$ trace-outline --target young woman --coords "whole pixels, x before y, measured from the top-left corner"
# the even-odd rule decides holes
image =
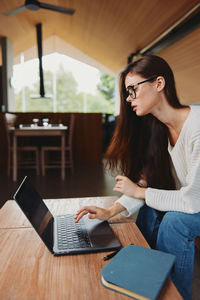
[[[194,255],[194,242],[195,236],[200,235],[200,106],[182,106],[177,97],[174,78],[171,68],[163,59],[157,56],[147,55],[133,63],[129,64],[125,70],[121,73],[120,82],[121,105],[120,114],[115,132],[107,153],[108,164],[111,170],[117,169],[120,175],[116,175],[116,183],[114,190],[124,194],[111,208],[107,209],[91,206],[84,207],[78,211],[75,218],[77,223],[82,216],[89,213],[89,218],[108,219],[118,213],[122,213],[128,216],[134,212],[135,206],[135,199],[140,199],[144,204],[139,212],[136,223],[152,248],[176,255],[176,262],[174,270],[170,276],[184,299],[192,300],[192,286]]]

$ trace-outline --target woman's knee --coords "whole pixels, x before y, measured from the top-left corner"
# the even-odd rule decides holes
[[[167,235],[170,234],[176,234],[182,236],[184,236],[190,239],[194,239],[194,238],[197,234],[199,232],[200,226],[200,218],[198,217],[198,225],[196,221],[197,217],[197,216],[192,214],[189,214],[181,212],[167,212],[164,216],[160,225],[159,232],[163,234],[166,233]]]
[[[186,235],[188,235],[190,231],[186,221],[185,222],[186,215],[185,213],[177,212],[167,212],[164,216],[160,225],[159,231],[168,234],[175,232]]]
[[[186,214],[179,212],[167,212],[163,218],[159,228],[157,240],[157,249],[167,249],[171,252],[174,247],[181,248],[185,247],[189,243],[194,241],[195,234],[191,229],[191,228],[188,224],[188,222]]]

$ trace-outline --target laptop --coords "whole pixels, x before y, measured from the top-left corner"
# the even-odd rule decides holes
[[[92,220],[85,216],[77,223],[74,222],[74,215],[72,214],[53,216],[36,190],[32,185],[26,175],[13,197],[39,236],[51,253],[55,255],[62,255],[86,253],[115,250],[120,248],[121,244],[115,235],[112,229],[107,221]]]

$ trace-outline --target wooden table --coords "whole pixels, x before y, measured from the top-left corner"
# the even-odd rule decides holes
[[[81,255],[73,255],[58,257],[54,257],[48,250],[42,242],[14,201],[7,201],[0,211],[0,299],[7,300],[56,300],[99,300],[103,299],[114,300],[130,299],[128,297],[107,289],[101,285],[100,280],[101,275],[100,271],[106,263],[103,259],[105,253],[96,253]],[[115,201],[117,197],[94,197],[92,198],[84,198],[45,200],[45,202],[53,214],[74,213],[80,206],[85,205],[98,204],[103,207],[107,207]],[[135,223],[134,224],[130,217],[126,223],[123,218],[117,216],[112,222],[111,226],[124,247],[131,243],[145,247],[149,247],[147,243]],[[177,290],[171,281],[168,278],[158,299],[170,300],[174,299],[178,300],[182,299]]]
[[[46,127],[38,126],[28,126],[26,127],[16,128],[10,127],[10,132],[12,133],[13,143],[13,181],[17,181],[17,138],[19,137],[23,137],[44,136],[60,136],[61,138],[61,177],[63,181],[65,178],[65,141],[66,131],[68,127],[66,126],[44,126]]]

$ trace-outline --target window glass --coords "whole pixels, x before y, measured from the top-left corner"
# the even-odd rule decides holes
[[[95,68],[71,58],[57,53],[54,53],[43,57],[44,80],[45,94],[45,98],[41,98],[39,95],[39,66],[38,59],[36,59],[24,62],[22,57],[20,64],[14,66],[13,78],[15,97],[15,102],[16,112],[99,112],[112,114],[114,111],[114,87],[115,81],[114,77],[102,73]]]

